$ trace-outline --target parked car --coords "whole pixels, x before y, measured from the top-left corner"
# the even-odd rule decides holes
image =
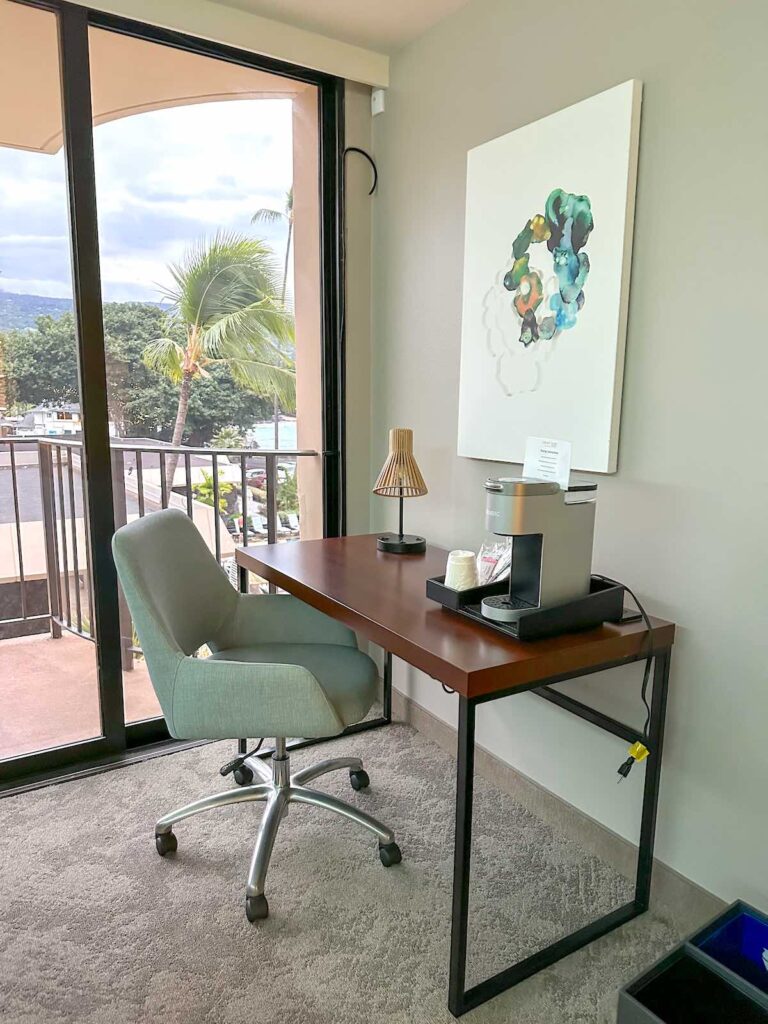
[[[257,469],[247,472],[246,477],[249,484],[257,488],[262,489],[266,486],[266,471],[263,469]]]

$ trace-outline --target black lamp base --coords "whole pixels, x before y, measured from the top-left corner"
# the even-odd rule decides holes
[[[384,552],[400,554],[415,554],[425,552],[426,546],[426,542],[425,538],[420,536],[407,534],[399,535],[395,533],[388,533],[377,536],[377,549]]]

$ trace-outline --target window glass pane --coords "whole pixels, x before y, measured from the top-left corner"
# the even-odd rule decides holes
[[[66,180],[63,150],[57,23],[54,13],[0,0],[0,87],[7,101],[0,105],[0,707],[0,760],[102,735],[95,645],[91,638],[93,621],[82,455],[82,429],[72,297]]]
[[[212,552],[236,584],[235,549],[245,536],[250,544],[322,535],[322,461],[318,455],[296,455],[297,449],[321,450],[320,297],[318,182],[318,100],[316,88],[255,69],[94,28],[90,38],[95,157],[116,525],[171,505],[190,513]],[[128,721],[159,714],[130,615],[122,601],[124,692]]]

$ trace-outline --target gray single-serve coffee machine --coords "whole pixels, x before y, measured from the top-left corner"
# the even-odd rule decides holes
[[[512,624],[534,611],[587,597],[591,588],[591,572],[597,484],[580,483],[564,491],[557,482],[518,477],[499,477],[486,480],[486,527],[492,533],[513,538],[508,593],[483,597],[480,610],[484,617],[497,623]]]

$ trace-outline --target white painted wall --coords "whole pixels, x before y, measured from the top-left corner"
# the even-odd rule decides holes
[[[371,480],[384,457],[389,426],[413,426],[416,452],[431,493],[407,504],[407,526],[446,547],[477,546],[482,536],[484,477],[499,466],[457,458],[456,443],[466,153],[469,148],[632,77],[645,84],[619,472],[600,479],[595,569],[628,581],[656,613],[679,623],[673,668],[658,843],[659,858],[723,898],[741,896],[768,908],[768,583],[767,335],[764,304],[768,213],[765,193],[768,135],[766,116],[768,7],[763,0],[647,0],[642,6],[628,0],[554,0],[538,7],[505,0],[475,0],[393,59],[386,113],[374,119],[374,146],[381,173],[374,232],[374,324]],[[479,711],[478,740],[514,766],[627,837],[636,837],[642,770],[618,787],[616,773],[626,747],[533,696],[524,695]],[[640,721],[639,667],[573,686],[608,711]],[[442,718],[453,720],[456,703],[433,682],[398,664],[395,684]],[[374,528],[395,525],[395,502],[372,498]]]

